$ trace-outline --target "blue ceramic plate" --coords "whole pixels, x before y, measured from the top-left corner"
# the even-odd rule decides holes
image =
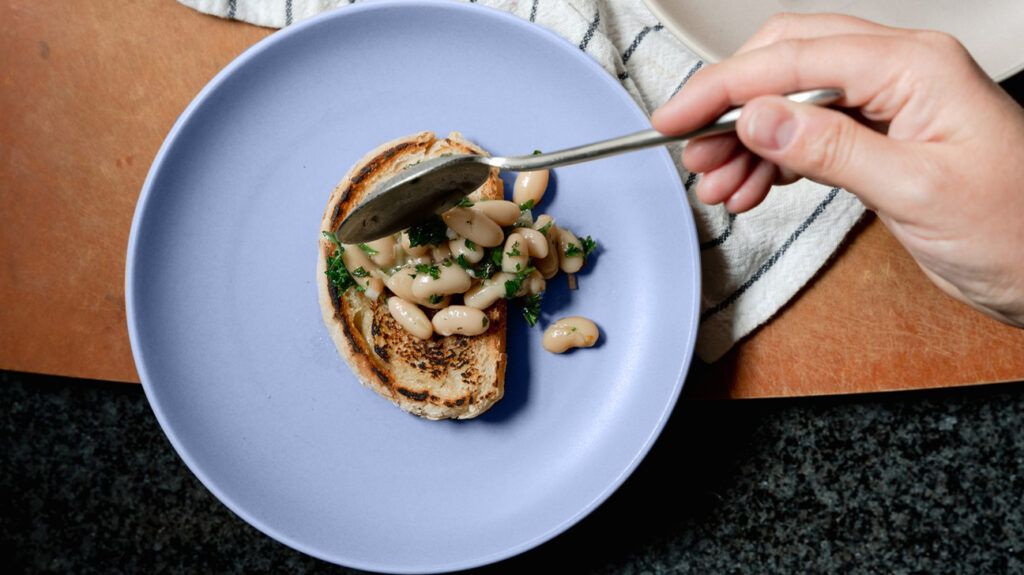
[[[623,482],[655,441],[675,403],[690,361],[697,326],[699,270],[695,229],[681,184],[665,149],[650,150],[559,170],[543,209],[574,230],[597,238],[602,247],[570,295],[562,279],[554,281],[545,302],[546,319],[577,314],[595,319],[603,334],[599,347],[555,357],[540,348],[541,332],[512,317],[505,399],[476,420],[431,422],[406,414],[359,384],[337,353],[322,322],[315,281],[319,221],[330,191],[353,163],[382,142],[424,129],[445,133],[457,129],[497,155],[550,150],[647,128],[649,122],[619,84],[576,47],[536,26],[505,14],[468,4],[396,1],[340,9],[273,35],[241,55],[211,82],[182,114],[153,163],[135,214],[127,260],[127,309],[133,352],[150,403],[172,444],[197,477],[234,512],[265,533],[305,553],[346,566],[396,572],[436,572],[487,564],[530,549],[564,531],[599,505]]]

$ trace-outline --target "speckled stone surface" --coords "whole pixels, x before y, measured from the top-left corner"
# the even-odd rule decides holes
[[[571,572],[612,574],[837,572],[844,573],[1024,573],[1024,383],[964,389],[824,399],[680,403],[660,440],[638,470],[612,498],[585,520],[555,540],[521,556],[479,571],[486,573],[532,572],[558,565]],[[139,386],[0,372],[0,534],[10,572],[335,573],[352,572],[300,554],[264,536],[229,512],[191,475],[162,434]]]

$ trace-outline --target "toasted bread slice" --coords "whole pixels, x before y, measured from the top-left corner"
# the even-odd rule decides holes
[[[456,335],[444,337],[435,334],[430,340],[420,340],[403,329],[388,312],[385,294],[373,301],[354,288],[339,295],[326,276],[327,260],[336,250],[332,242],[321,238],[317,269],[317,282],[323,319],[340,353],[363,384],[410,413],[431,419],[468,419],[483,413],[503,396],[506,361],[507,304],[503,299],[487,310],[489,329],[485,334],[470,337]],[[346,216],[375,186],[411,164],[448,153],[486,154],[455,131],[441,140],[429,131],[388,142],[372,151],[352,168],[331,194],[321,225],[322,230],[334,232]],[[486,183],[471,196],[482,199],[503,199],[503,185],[495,168]]]

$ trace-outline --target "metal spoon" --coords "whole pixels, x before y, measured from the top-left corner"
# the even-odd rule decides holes
[[[343,221],[336,232],[342,243],[368,242],[395,233],[421,221],[430,214],[439,214],[455,206],[459,201],[484,183],[493,167],[514,171],[529,171],[569,165],[645,148],[733,131],[742,109],[737,107],[729,110],[704,127],[678,136],[666,136],[652,129],[590,144],[542,154],[508,157],[488,157],[462,154],[438,157],[409,167],[383,183],[366,197]],[[817,89],[785,95],[791,101],[819,105],[830,105],[844,96],[840,89]]]

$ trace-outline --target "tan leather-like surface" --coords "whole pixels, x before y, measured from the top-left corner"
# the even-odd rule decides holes
[[[0,168],[0,368],[119,381],[137,381],[125,327],[123,284],[125,253],[134,206],[150,163],[177,116],[208,80],[243,50],[271,31],[202,15],[169,0],[146,0],[138,2],[0,0]],[[868,222],[818,279],[773,321],[714,366],[697,366],[685,392],[692,397],[762,397],[845,393],[959,385],[1024,379],[1024,332],[1003,326],[942,295],[921,274],[914,263],[877,221]]]
[[[0,192],[0,368],[123,381],[137,381],[126,330],[123,284],[126,249],[134,205],[151,162],[175,119],[202,87],[229,61],[271,31],[201,15],[171,0],[128,2],[97,0],[0,0]]]

